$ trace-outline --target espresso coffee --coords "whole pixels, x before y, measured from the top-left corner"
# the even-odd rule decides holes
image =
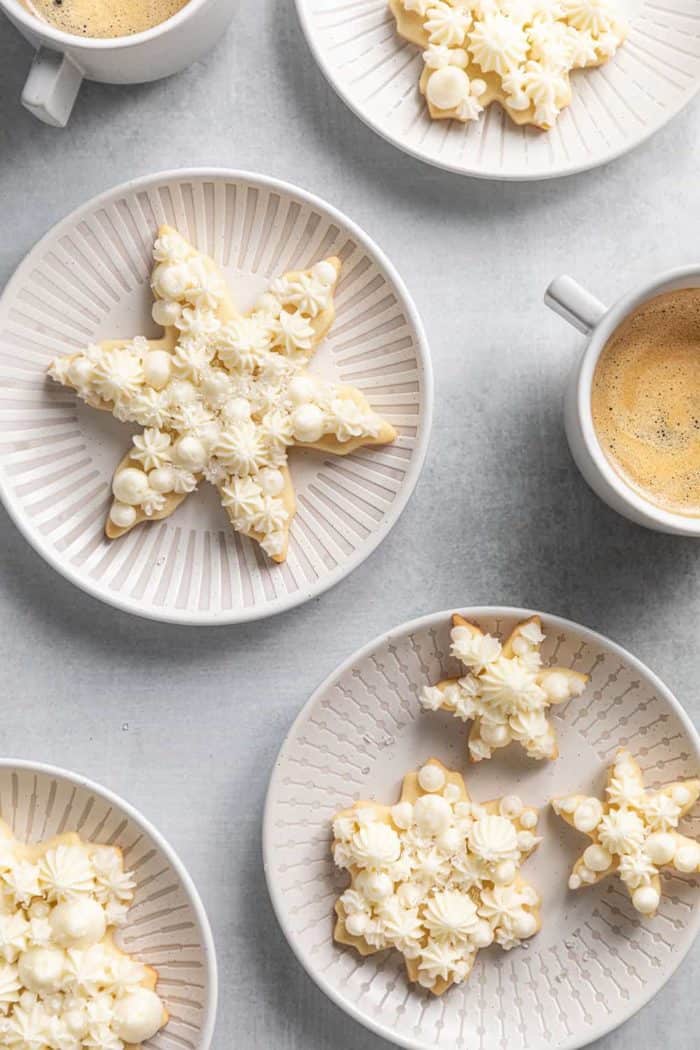
[[[667,511],[700,518],[700,289],[687,288],[657,296],[637,308],[613,334],[599,358],[592,385],[592,415],[597,436],[607,458],[617,473],[642,497]]]
[[[22,0],[25,6],[37,17],[66,33],[93,38],[114,38],[139,33],[164,22],[185,6],[188,0]]]

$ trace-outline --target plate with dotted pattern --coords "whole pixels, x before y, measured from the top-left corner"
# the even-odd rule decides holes
[[[696,876],[664,875],[661,909],[652,921],[640,921],[616,879],[576,892],[568,891],[567,876],[588,841],[558,818],[547,804],[552,797],[577,792],[599,795],[616,748],[627,747],[638,757],[649,787],[699,773],[700,738],[677,700],[654,674],[621,647],[590,630],[554,616],[541,614],[546,640],[541,650],[545,664],[555,662],[590,675],[585,694],[551,710],[561,749],[558,761],[535,763],[514,745],[477,765],[466,764],[466,726],[446,712],[424,712],[417,699],[423,686],[463,670],[449,655],[451,612],[446,611],[397,627],[360,650],[331,675],[304,707],[285,741],[273,771],[265,809],[264,840],[266,878],[277,917],[298,959],[323,991],[351,1016],[383,1037],[411,1050],[575,1050],[605,1035],[643,1006],[668,980],[689,949],[700,926],[700,881]],[[495,947],[480,952],[470,979],[438,998],[406,981],[402,956],[389,950],[365,958],[333,941],[333,903],[347,885],[347,875],[334,867],[330,854],[331,822],[336,812],[359,800],[395,803],[403,775],[433,756],[464,774],[468,791],[479,802],[513,792],[540,809],[541,844],[521,871],[543,896],[543,930],[524,946],[507,953]],[[459,611],[491,633],[505,635],[532,611],[491,607]],[[699,808],[680,827],[687,835],[700,836]]]

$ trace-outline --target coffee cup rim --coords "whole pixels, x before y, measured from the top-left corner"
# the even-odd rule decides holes
[[[183,7],[168,19],[139,33],[124,36],[104,38],[85,37],[58,29],[33,14],[18,0],[0,0],[0,7],[11,13],[13,18],[24,25],[30,32],[39,33],[44,40],[60,45],[62,50],[72,49],[101,50],[127,49],[157,38],[161,34],[185,21],[207,2],[207,0],[187,0]]]
[[[644,302],[665,291],[688,287],[683,282],[692,278],[700,289],[700,263],[666,270],[651,279],[638,285],[608,308],[590,333],[589,341],[580,363],[577,384],[577,408],[582,434],[590,455],[603,478],[629,506],[644,518],[651,519],[662,528],[688,535],[700,535],[700,518],[667,511],[641,496],[615,471],[604,453],[594,426],[591,401],[593,379],[598,360],[611,335],[632,311]]]

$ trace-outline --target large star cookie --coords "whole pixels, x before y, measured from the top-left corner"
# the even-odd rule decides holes
[[[363,956],[393,947],[404,956],[409,979],[439,995],[468,977],[479,949],[495,942],[508,951],[540,930],[539,894],[519,876],[519,867],[541,841],[534,833],[538,818],[536,810],[525,806],[516,795],[480,804],[470,800],[462,776],[444,767],[437,759],[431,759],[419,771],[405,776],[399,803],[393,806],[359,802],[338,814],[333,823],[333,853],[336,864],[350,873],[351,885],[336,902],[335,941],[354,947]]]
[[[33,846],[16,841],[10,829],[0,821],[0,1047],[15,1050],[137,1050],[166,1024],[169,1016],[155,990],[158,973],[122,952],[113,941],[114,928],[123,925],[134,896],[135,883],[132,873],[124,870],[122,852],[116,847],[83,842],[77,833],[67,833]]]
[[[569,882],[571,890],[596,883],[616,872],[626,886],[634,908],[644,916],[653,916],[658,908],[661,896],[660,868],[671,867],[682,873],[700,873],[700,843],[677,832],[680,820],[692,807],[700,795],[700,778],[668,784],[659,790],[645,790],[641,769],[629,751],[620,749],[609,771],[604,801],[582,795],[574,795],[554,800],[551,806],[567,823],[590,837],[591,843],[574,866]]]
[[[539,617],[535,616],[517,626],[503,645],[499,641],[456,613],[452,618],[451,653],[468,668],[466,676],[442,680],[437,686],[424,688],[420,699],[424,708],[433,711],[441,708],[451,712],[458,718],[472,723],[468,741],[469,758],[474,762],[490,758],[494,751],[516,740],[534,759],[555,759],[558,754],[556,734],[546,715],[549,707],[582,694],[588,679],[587,675],[562,667],[543,667],[540,651],[544,638]]]
[[[248,315],[237,314],[218,266],[170,227],[162,226],[154,245],[151,284],[155,298],[153,319],[165,329],[161,339],[108,340],[52,362],[48,373],[94,407],[112,412],[118,419],[145,427],[119,465],[113,479],[114,499],[105,528],[109,538],[118,538],[144,520],[169,517],[202,478],[215,485],[234,529],[258,542],[275,562],[285,561],[290,527],[295,511],[295,495],[287,464],[288,447],[295,446],[343,456],[361,447],[392,442],[397,436],[392,426],[376,415],[358,389],[326,382],[306,371],[312,356],[334,320],[333,296],[342,264],[334,257],[302,272],[292,272],[276,280]]]
[[[575,69],[600,65],[610,60],[628,32],[624,23],[609,0],[388,0],[400,35],[422,49],[424,65],[420,85],[432,119],[476,120],[488,104],[497,100],[515,124],[531,124],[545,130],[552,128],[561,110],[571,103],[570,72]]]

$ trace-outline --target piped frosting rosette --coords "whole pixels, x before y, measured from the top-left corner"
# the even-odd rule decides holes
[[[466,666],[466,674],[458,678],[444,679],[435,686],[424,688],[420,697],[422,706],[428,711],[447,710],[463,721],[472,723],[468,741],[469,758],[474,762],[490,758],[494,750],[502,748],[515,741],[534,759],[555,759],[558,754],[556,734],[547,714],[549,707],[582,695],[588,679],[586,675],[564,667],[547,667],[543,665],[540,649],[545,639],[539,617],[534,616],[518,625],[504,643],[485,632],[456,613],[452,618],[451,654]]]
[[[680,820],[695,804],[700,796],[700,779],[678,781],[655,790],[645,788],[640,767],[628,750],[620,749],[609,772],[604,799],[577,794],[552,801],[553,808],[567,823],[590,838],[591,842],[574,866],[569,881],[570,888],[574,890],[597,883],[615,873],[625,886],[635,909],[644,916],[653,916],[658,911],[662,890],[660,873],[665,867],[686,875],[700,872],[700,843],[678,832]]]
[[[424,65],[419,85],[433,119],[454,119],[464,122],[478,119],[484,108],[497,99],[515,124],[531,124],[547,130],[553,127],[561,110],[571,103],[570,75],[573,70],[600,65],[611,59],[627,34],[626,25],[611,0],[389,0],[400,34],[422,49]]]
[[[350,873],[351,884],[336,903],[335,940],[367,955],[392,947],[403,955],[409,978],[437,995],[468,978],[479,950],[495,943],[508,951],[534,935],[540,929],[539,894],[520,876],[520,866],[541,841],[535,834],[538,815],[515,795],[481,804],[469,799],[462,776],[432,758],[418,771],[405,776],[399,803],[391,806],[360,801],[337,815],[333,823],[333,854],[336,865]]]

